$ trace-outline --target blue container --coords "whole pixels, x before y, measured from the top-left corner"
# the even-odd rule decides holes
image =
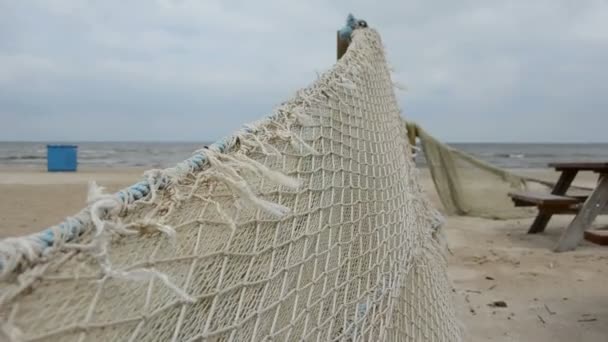
[[[77,171],[77,145],[47,145],[47,168],[49,172],[68,171]]]

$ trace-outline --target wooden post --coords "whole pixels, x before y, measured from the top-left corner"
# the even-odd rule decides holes
[[[576,176],[578,172],[577,170],[564,170],[561,175],[553,190],[552,190],[551,194],[556,195],[565,195],[572,182]],[[543,213],[539,212],[539,213],[535,220],[529,229],[528,234],[540,233],[544,231],[552,215],[553,214],[547,213]]]
[[[583,239],[585,230],[589,228],[592,223],[597,216],[608,204],[608,174],[601,174],[599,182],[592,194],[588,197],[583,206],[568,227],[566,231],[562,235],[555,249],[556,252],[561,252],[575,249],[579,242]]]
[[[350,43],[346,40],[342,39],[340,35],[340,31],[337,31],[337,58],[338,60],[345,54],[349,44]]]

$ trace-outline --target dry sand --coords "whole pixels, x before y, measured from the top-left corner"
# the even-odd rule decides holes
[[[84,207],[89,181],[95,181],[100,185],[113,192],[134,183],[143,173],[143,169],[119,169],[107,168],[85,169],[80,170],[76,173],[48,173],[43,169],[5,167],[0,168],[0,238],[36,232],[43,228],[59,223],[68,215],[74,214]]]
[[[554,217],[545,234],[527,235],[526,231],[532,219],[500,221],[466,217],[450,217],[447,221],[446,230],[450,247],[449,274],[453,282],[459,317],[466,331],[465,341],[608,341],[608,247],[600,247],[584,242],[576,251],[558,254],[550,251],[572,216]],[[75,173],[47,173],[40,169],[0,168],[0,237],[31,233],[58,222],[67,215],[75,213],[83,207],[88,180],[93,180],[113,191],[134,183],[142,174],[142,169],[85,169]],[[429,175],[423,172],[422,181],[431,198],[439,205]],[[552,180],[556,175],[550,171],[527,171],[537,176]],[[593,175],[584,175],[581,185],[593,185]],[[504,301],[508,307],[500,308],[487,306],[496,301]],[[606,225],[608,220],[601,218],[595,225]]]

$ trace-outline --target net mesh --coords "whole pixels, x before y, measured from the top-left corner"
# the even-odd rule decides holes
[[[514,172],[494,166],[471,155],[440,142],[415,123],[403,121],[411,144],[415,144],[417,137],[422,148],[424,161],[430,172],[438,196],[443,206],[445,213],[449,215],[464,215],[495,219],[508,219],[530,217],[534,216],[538,213],[535,207],[515,207],[508,194],[512,192],[530,191],[540,193],[550,193],[554,184],[544,180],[519,175]],[[580,191],[585,189],[578,187],[573,187]]]
[[[8,274],[0,285],[0,336],[13,341],[242,341],[279,340],[460,341],[460,331],[455,319],[439,223],[440,219],[421,191],[378,34],[372,29],[356,29],[348,52],[333,68],[276,110],[275,114],[228,139],[224,153],[213,147],[203,151],[207,165],[202,171],[172,169],[152,171],[146,174],[152,185],[160,178],[167,186],[151,186],[152,192],[141,200],[130,203],[91,188],[88,231],[73,242],[56,243],[43,260]]]

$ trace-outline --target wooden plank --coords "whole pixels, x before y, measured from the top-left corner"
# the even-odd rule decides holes
[[[514,204],[515,207],[529,207],[536,206],[536,204],[525,201],[520,200],[518,199],[512,198],[512,200]]]
[[[566,207],[543,207],[539,208],[539,212],[544,214],[557,215],[576,215],[579,211],[580,209],[575,204],[574,206]]]
[[[599,245],[606,246],[608,245],[608,230],[588,230],[584,232],[584,236],[585,240],[586,240]]]
[[[513,203],[517,207],[525,207],[538,206],[536,201],[530,201],[523,197],[517,196],[517,192],[507,194],[512,198]],[[572,198],[577,200],[576,204],[583,203],[588,197],[592,191],[590,191],[586,194],[581,193],[575,194],[566,194],[565,197],[568,198]],[[555,194],[551,196],[556,196]]]
[[[562,163],[550,163],[549,166],[554,168],[558,171],[570,170],[585,171],[591,171],[595,172],[604,173],[608,172],[608,162],[566,162]]]
[[[587,192],[583,193],[575,194],[566,194],[566,196],[576,198],[580,200],[580,202],[584,202],[589,196],[592,192],[593,191],[588,191],[588,194]]]
[[[337,34],[337,59],[339,60],[346,52],[349,45],[349,42],[346,40],[342,39],[340,35],[340,31],[338,31]]]
[[[579,203],[579,204],[571,206],[567,208],[553,207],[546,207],[540,208],[541,211],[546,213],[550,213],[553,215],[575,215],[579,212],[582,207],[584,203]],[[597,215],[608,215],[608,204],[604,209],[600,211],[601,212]]]
[[[508,194],[514,201],[530,203],[530,204],[542,206],[563,206],[567,207],[571,205],[584,201],[578,198],[544,193],[524,192],[512,192]]]
[[[584,236],[584,232],[590,226],[597,216],[606,206],[608,202],[608,176],[602,176],[596,188],[586,201],[581,209],[570,224],[567,229],[562,235],[555,249],[556,252],[561,252],[575,249]]]
[[[574,170],[566,170],[562,172],[558,181],[552,191],[552,194],[557,195],[564,195],[567,191],[578,172],[575,168]],[[539,233],[544,231],[552,215],[551,213],[538,212],[539,213],[530,227],[528,234],[532,234]]]

